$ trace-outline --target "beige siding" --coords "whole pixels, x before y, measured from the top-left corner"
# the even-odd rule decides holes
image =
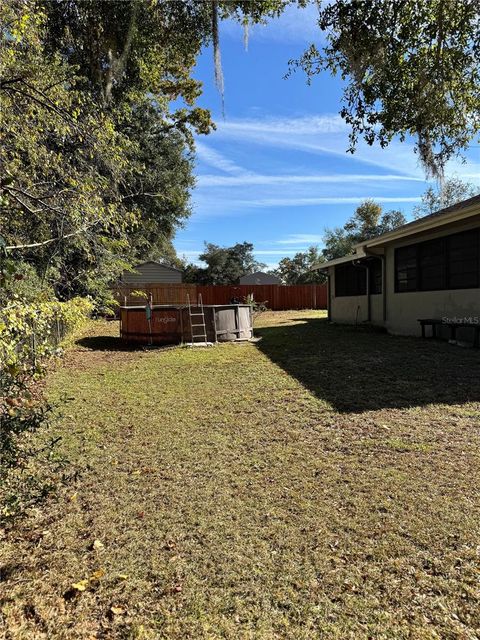
[[[331,305],[331,317],[332,321],[341,323],[350,324],[360,323],[368,321],[368,298],[366,295],[360,296],[335,296],[335,277],[334,268],[330,268],[331,295],[330,299]],[[377,325],[383,325],[383,308],[382,295],[376,294],[370,296],[370,305],[371,323]]]
[[[388,305],[386,327],[389,332],[401,335],[421,335],[418,318],[434,318],[438,319],[455,317],[460,318],[480,317],[480,289],[463,289],[461,290],[434,291],[428,292],[407,292],[399,294],[392,294]]]
[[[371,295],[371,323],[377,326],[384,326],[383,309],[383,296],[380,294]]]
[[[122,278],[122,282],[126,284],[139,285],[150,283],[169,284],[177,284],[182,282],[182,274],[181,272],[153,262],[149,262],[135,267],[135,272],[124,272]]]
[[[385,250],[386,270],[386,303],[387,319],[383,321],[383,295],[371,295],[371,320],[373,324],[384,325],[389,332],[400,335],[421,335],[418,318],[480,318],[480,289],[467,289],[395,293],[394,249],[425,240],[432,239],[479,227],[480,223],[480,214],[466,220],[439,230],[412,235],[401,241],[392,242]],[[332,266],[329,270],[331,281],[331,318],[334,322],[355,323],[358,308],[358,322],[367,320],[368,303],[367,296],[335,297],[335,279],[334,270]],[[471,340],[471,330],[466,330],[458,333],[460,339]],[[443,333],[447,337],[448,329]]]
[[[368,299],[366,295],[362,296],[341,296],[337,297],[335,294],[335,268],[329,268],[330,280],[330,291],[331,317],[332,321],[342,323],[353,324],[367,321],[368,313]]]
[[[426,291],[395,293],[394,257],[396,248],[409,245],[418,242],[437,238],[470,229],[478,228],[480,221],[480,214],[473,218],[445,229],[419,234],[395,243],[386,248],[387,314],[387,319],[385,325],[389,332],[401,335],[421,335],[421,330],[418,322],[418,318],[469,317],[480,317],[480,289],[467,289],[432,291]]]

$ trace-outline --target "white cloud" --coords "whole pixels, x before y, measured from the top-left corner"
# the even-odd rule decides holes
[[[267,268],[277,268],[278,262],[267,262],[263,258],[274,257],[280,259],[283,257],[292,256],[299,252],[304,251],[306,247],[291,248],[286,248],[285,250],[271,249],[264,250],[256,249],[252,253],[262,262],[266,262]],[[183,251],[177,247],[177,254],[198,266],[206,266],[203,262],[199,260],[199,256],[204,252],[204,248],[196,250],[191,250]]]
[[[198,176],[198,186],[203,187],[216,187],[237,186],[260,185],[293,184],[343,183],[378,182],[416,181],[423,182],[423,178],[411,176],[404,176],[392,174],[363,174],[299,175],[266,175],[250,173],[240,175],[224,176],[205,174]]]
[[[293,255],[298,252],[304,250],[304,247],[298,247],[294,249],[276,250],[254,250],[253,253],[260,256],[269,255],[279,255],[277,256]]]
[[[283,13],[277,18],[270,19],[266,24],[250,25],[249,30],[249,41],[270,41],[282,43],[309,43],[314,42],[319,43],[324,37],[318,26],[318,10],[315,2],[310,2],[306,7],[300,8],[295,5],[287,6]],[[229,20],[221,23],[221,36],[229,37],[239,41],[243,41],[243,28],[237,21]]]
[[[273,118],[243,119],[229,120],[218,123],[216,132],[212,134],[212,140],[233,140],[243,144],[247,143],[270,147],[296,150],[311,154],[329,155],[343,158],[346,162],[359,161],[365,164],[377,166],[386,170],[413,177],[423,178],[423,174],[411,143],[394,141],[384,150],[378,145],[370,146],[360,140],[354,154],[348,153],[349,143],[348,135],[350,130],[338,114],[316,116],[307,116],[288,118]]]
[[[323,240],[323,235],[315,234],[292,234],[285,238],[280,240],[275,241],[275,244],[284,245],[289,245],[291,244],[296,245],[300,244],[305,245],[309,245],[321,243]]]
[[[241,167],[221,153],[207,145],[197,140],[196,145],[196,149],[197,157],[205,163],[212,167],[231,174],[240,175],[247,175],[250,173]]]
[[[351,167],[355,161],[366,165],[380,167],[386,171],[421,181],[426,179],[414,150],[413,142],[393,140],[384,150],[377,144],[370,146],[360,139],[355,152],[351,154],[347,151],[349,147],[349,128],[338,114],[327,114],[287,118],[267,117],[236,119],[219,122],[216,131],[211,136],[212,142],[221,143],[226,140],[243,145],[252,144],[267,148],[288,149],[312,155],[323,155],[341,158]],[[447,164],[446,175],[455,174],[466,180],[480,181],[480,162],[470,157],[466,163],[454,158]],[[252,175],[250,184],[261,179]],[[208,176],[210,186],[214,186],[214,179]]]
[[[294,209],[309,208],[316,213],[321,206],[349,204],[357,205],[366,199],[372,199],[380,203],[390,203],[394,205],[400,205],[404,203],[420,203],[421,197],[399,196],[379,196],[367,192],[360,195],[344,196],[302,197],[304,196],[293,197],[286,191],[284,197],[280,194],[275,197],[257,197],[253,192],[248,200],[239,193],[230,194],[226,193],[214,198],[209,194],[196,195],[194,202],[194,212],[192,220],[199,223],[214,218],[226,218],[252,215],[263,209],[272,209],[277,210],[271,216],[278,214],[280,209],[289,208]]]
[[[348,143],[348,128],[337,115],[286,118],[266,117],[239,119],[219,123],[217,131],[210,136],[208,145],[198,142],[198,154],[203,174],[197,175],[197,187],[194,193],[194,220],[201,222],[213,217],[226,217],[248,215],[261,208],[294,208],[341,204],[357,204],[369,197],[379,202],[397,205],[420,202],[419,195],[429,184],[418,164],[412,143],[394,141],[385,149],[360,142],[357,153],[352,156],[344,151]],[[454,159],[446,167],[446,177],[454,175],[480,186],[480,164],[474,156],[465,163]],[[231,153],[240,154],[250,168],[246,168],[217,149],[228,148]],[[342,158],[341,164],[337,159],[329,172],[328,158]],[[326,167],[327,173],[314,173],[317,166]],[[258,165],[262,167],[260,174],[252,169]],[[380,167],[384,171],[374,170],[373,166]],[[315,158],[320,153],[327,158]],[[271,173],[264,173],[266,165]],[[359,171],[359,162],[364,165]]]
[[[260,133],[275,134],[282,134],[282,135],[294,133],[298,135],[305,135],[335,133],[348,133],[349,129],[343,119],[337,114],[315,116],[317,115],[290,118],[270,117],[226,120],[218,124],[217,130],[239,135]]]
[[[266,198],[255,200],[237,200],[235,204],[242,207],[297,207],[336,204],[355,204],[363,201],[367,199],[373,199],[377,202],[382,203],[415,203],[420,202],[421,198],[417,197],[391,196],[387,197],[383,196],[373,196],[370,194],[359,196],[346,197],[340,196],[300,198]]]

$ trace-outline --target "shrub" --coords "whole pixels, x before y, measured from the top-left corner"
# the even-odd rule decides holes
[[[38,384],[44,376],[49,358],[60,353],[65,339],[86,320],[93,306],[89,300],[77,298],[67,302],[51,302],[24,304],[14,297],[0,312],[0,521],[16,515],[50,491],[57,479],[62,462],[54,453],[55,441],[44,437],[40,439],[34,435],[41,427],[43,436],[47,434],[53,408],[43,399]]]

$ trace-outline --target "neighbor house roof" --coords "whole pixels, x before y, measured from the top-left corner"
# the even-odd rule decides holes
[[[145,262],[134,265],[133,269],[137,269],[137,268],[147,264],[153,264],[159,266],[163,268],[169,269],[173,271],[182,272],[182,270],[172,266],[161,263],[157,261],[145,261]]]
[[[335,265],[353,261],[365,257],[369,248],[380,247],[390,242],[410,235],[442,226],[451,222],[470,217],[472,215],[480,213],[480,194],[451,206],[441,209],[428,215],[403,225],[393,230],[357,244],[353,247],[356,253],[313,266],[312,270],[323,270]]]

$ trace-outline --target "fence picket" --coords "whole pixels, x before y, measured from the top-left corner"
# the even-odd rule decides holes
[[[304,309],[327,309],[327,288],[325,284],[313,285],[206,285],[184,284],[167,284],[149,283],[142,286],[121,285],[113,292],[120,305],[144,305],[147,298],[131,294],[136,291],[143,291],[148,296],[152,295],[154,304],[177,305],[186,304],[188,294],[192,301],[197,299],[199,294],[202,294],[203,303],[208,305],[217,304],[229,304],[232,298],[243,300],[252,293],[256,302],[266,302],[266,306],[273,310]]]

